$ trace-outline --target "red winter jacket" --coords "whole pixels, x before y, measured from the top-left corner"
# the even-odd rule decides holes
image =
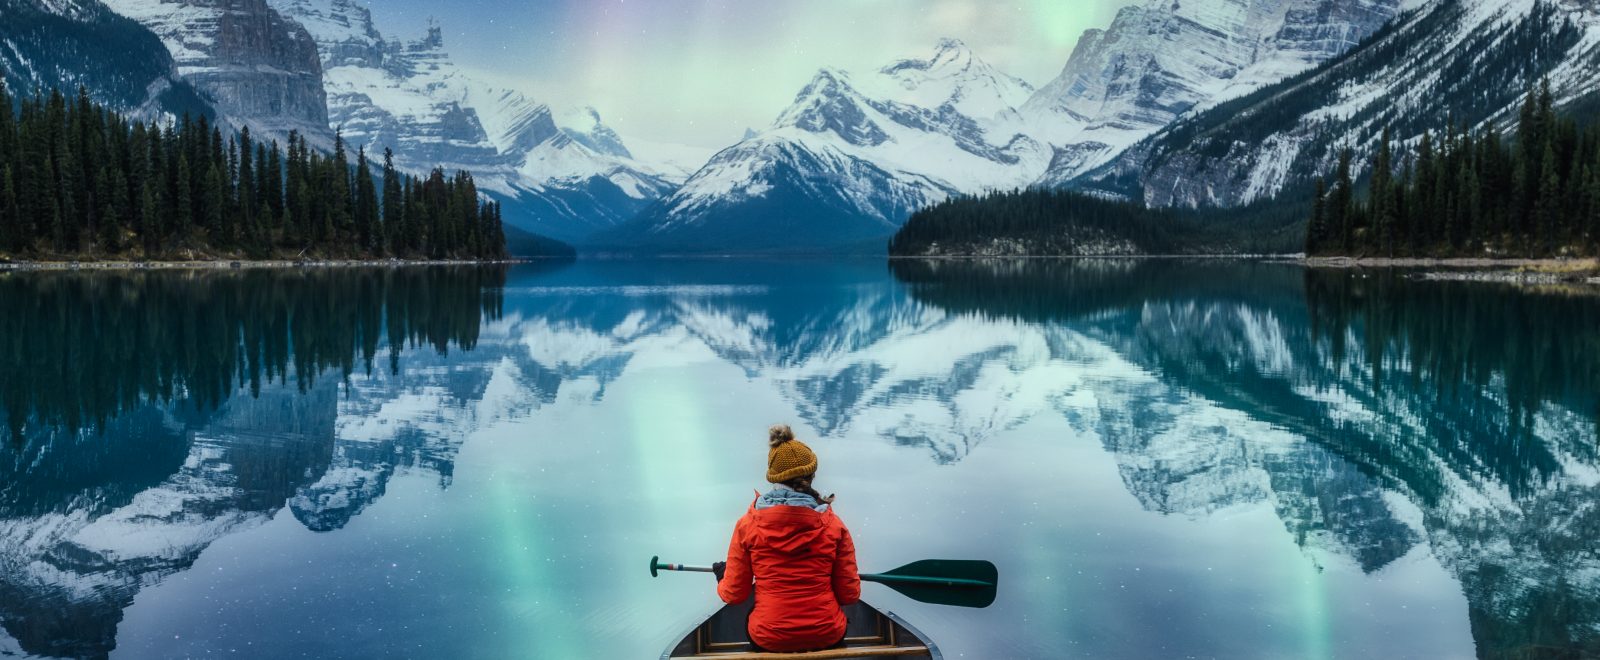
[[[770,651],[785,652],[815,650],[836,644],[847,629],[842,607],[859,601],[860,587],[853,544],[849,531],[829,506],[823,513],[804,506],[778,505],[759,509],[753,504],[736,525],[728,553],[725,575],[718,585],[718,594],[726,604],[739,604],[750,596],[754,580],[755,602],[747,629],[753,642]]]

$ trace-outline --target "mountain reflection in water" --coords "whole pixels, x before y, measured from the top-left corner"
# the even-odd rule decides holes
[[[258,535],[283,511],[311,535],[292,543],[350,547],[349,528],[405,474],[427,477],[439,490],[415,495],[463,525],[486,505],[443,496],[458,480],[491,479],[482,465],[553,467],[584,484],[583,493],[549,493],[521,480],[493,486],[539,502],[537,527],[557,538],[611,539],[592,553],[638,553],[646,523],[631,490],[679,499],[683,527],[720,529],[726,521],[696,518],[697,493],[647,478],[633,447],[641,433],[674,437],[659,407],[712,406],[647,384],[673,373],[715,392],[746,392],[740,404],[769,419],[792,419],[842,461],[883,461],[871,444],[894,449],[893,459],[863,469],[885,476],[912,455],[964,493],[997,467],[984,446],[1043,447],[1069,439],[1032,436],[1042,423],[1097,442],[1125,491],[1146,514],[1221,526],[1244,510],[1270,510],[1309,566],[1378,577],[1421,551],[1449,573],[1466,605],[1467,647],[1481,657],[1583,657],[1600,651],[1600,332],[1600,299],[1589,292],[1414,281],[1395,273],[1305,270],[1294,266],[1232,261],[893,261],[889,263],[581,262],[566,267],[353,269],[180,273],[15,273],[0,283],[0,652],[53,657],[153,657],[188,652],[129,609],[224,537]],[[911,610],[944,625],[946,650],[987,657],[1090,655],[1282,655],[1284,641],[1261,631],[1232,631],[1225,642],[1200,626],[1166,625],[1159,634],[1099,638],[1094,618],[1003,599],[990,612],[964,614],[1007,642],[990,642],[949,612]],[[662,647],[675,622],[631,628],[568,609],[634,586],[635,574],[577,586],[558,576],[516,575],[543,590],[508,621],[539,621],[519,644],[534,656],[635,657]],[[511,634],[480,611],[470,631],[406,620],[428,604],[374,602],[366,613],[393,631],[380,636],[273,641],[273,627],[188,632],[288,653],[494,655],[478,646]],[[993,501],[970,539],[941,539],[952,552],[993,557],[1007,575],[1012,599],[1050,597],[1037,565],[1093,564],[1066,547],[999,547],[983,541],[983,526],[1034,515]],[[447,565],[494,542],[410,517],[404,523],[421,559]],[[1461,617],[1411,640],[1368,642],[1359,634],[1317,642],[1332,655],[1417,655]],[[849,500],[845,514],[879,512],[857,535],[895,537],[894,502]],[[666,582],[633,595],[638,612],[673,608]],[[504,451],[512,436],[532,445],[457,468],[471,442]],[[693,433],[717,437],[746,433],[707,412]],[[1071,508],[1044,520],[1067,530],[1094,516]],[[161,599],[176,617],[200,617],[209,605]],[[1352,611],[1324,614],[1349,629],[1366,625]],[[589,631],[582,641],[556,644],[557,629]],[[326,589],[361,590],[354,572]],[[704,462],[704,444],[670,448]],[[587,442],[599,460],[570,463]],[[581,438],[548,438],[567,428],[588,429]],[[644,408],[654,427],[628,422]],[[290,616],[245,608],[257,620]],[[1060,466],[1077,480],[1090,466]],[[1194,617],[1215,604],[1187,603]],[[1172,569],[1201,579],[1201,566]]]
[[[1285,525],[1299,542],[1346,554],[1371,573],[1423,541],[1462,584],[1480,657],[1579,657],[1600,653],[1600,475],[1600,333],[1600,296],[1593,289],[1528,291],[1491,284],[1416,281],[1395,271],[1309,270],[1268,264],[1082,260],[1053,262],[894,262],[896,275],[911,285],[914,297],[946,310],[1077,326],[1159,377],[1161,393],[1142,393],[1101,412],[1114,421],[1103,432],[1107,448],[1118,455],[1125,483],[1149,509],[1166,512],[1215,510],[1237,498],[1272,498]],[[1227,429],[1190,429],[1169,441],[1164,430],[1185,424],[1181,409],[1161,409],[1172,391],[1190,393],[1290,433],[1295,442],[1256,446],[1234,443]],[[1396,493],[1420,509],[1420,525],[1401,523],[1383,494]],[[1186,497],[1190,478],[1212,481],[1219,475],[1233,487],[1207,488],[1201,502]]]

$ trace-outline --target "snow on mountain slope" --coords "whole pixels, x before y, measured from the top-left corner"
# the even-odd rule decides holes
[[[1151,205],[1242,205],[1296,186],[1306,187],[1313,176],[1330,172],[1340,148],[1354,147],[1358,165],[1368,160],[1384,127],[1392,128],[1398,140],[1415,140],[1426,130],[1443,131],[1446,116],[1478,127],[1514,123],[1515,109],[1531,84],[1548,76],[1562,104],[1587,96],[1600,66],[1600,13],[1589,3],[1542,0],[1437,0],[1419,6],[1357,48],[1312,71],[1178,121],[1071,185],[1140,199]]]
[[[92,99],[115,110],[143,120],[184,114],[211,115],[215,109],[179,73],[162,40],[147,28],[110,10],[98,0],[0,0],[0,73],[13,95],[30,94],[37,89],[58,89],[69,94],[80,85],[88,89]],[[118,57],[104,57],[101,52],[106,43],[119,44]]]
[[[484,81],[457,67],[445,47],[442,30],[433,26],[421,40],[407,42],[389,41],[374,28],[369,8],[348,0],[271,0],[281,12],[303,22],[315,38],[324,63],[331,121],[352,145],[364,145],[375,155],[392,148],[398,168],[421,173],[436,167],[471,170],[480,188],[506,201],[506,220],[525,229],[564,240],[581,242],[588,234],[631,217],[655,199],[671,191],[684,176],[682,165],[657,166],[637,159],[614,130],[605,125],[592,107],[553,108],[518,91]]]
[[[236,127],[248,126],[260,136],[284,140],[290,131],[299,131],[317,144],[331,146],[326,95],[323,89],[322,66],[310,34],[296,22],[286,20],[263,0],[106,0],[106,4],[115,11],[142,24],[160,36],[176,62],[179,75],[211,98],[222,118]]]
[[[606,239],[620,248],[685,251],[826,249],[887,236],[915,209],[955,194],[1024,185],[1040,175],[1050,155],[1047,148],[1024,134],[1017,108],[1033,92],[1026,83],[996,71],[957,40],[941,40],[931,59],[898,61],[877,71],[859,75],[831,69],[821,69],[771,127],[717,154],[676,192]]]
[[[1396,14],[1399,0],[1151,0],[1121,9],[1107,30],[1089,30],[1083,35],[1061,74],[1028,100],[1022,110],[1043,140],[1055,146],[1055,156],[1042,182],[1057,185],[1099,165],[1193,109],[1211,106],[1300,72],[1347,50]]]

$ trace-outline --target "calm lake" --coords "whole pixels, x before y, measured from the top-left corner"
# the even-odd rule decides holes
[[[924,558],[990,559],[1001,569],[1000,599],[984,611],[918,604],[875,584],[864,597],[931,634],[950,658],[1523,658],[1600,656],[1600,297],[1590,290],[1415,281],[1393,272],[1323,271],[1240,261],[817,262],[683,261],[436,268],[0,274],[0,657],[652,658],[719,604],[706,574],[647,574],[649,557],[703,565],[722,558],[734,522],[764,483],[766,426],[787,421],[822,456],[817,489],[834,494],[868,573]]]

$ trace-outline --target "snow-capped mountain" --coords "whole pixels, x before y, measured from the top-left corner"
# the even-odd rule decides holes
[[[299,131],[317,144],[331,148],[326,98],[322,85],[322,68],[315,45],[305,29],[272,9],[265,0],[106,0],[106,4],[115,11],[142,24],[161,37],[177,66],[178,74],[210,98],[222,119],[236,127],[248,126],[262,138],[285,140],[290,131]],[[121,53],[105,53],[108,57],[121,58]]]
[[[97,0],[0,0],[0,44],[0,73],[14,96],[31,94],[36,90],[58,89],[69,94],[78,86],[85,86],[94,100],[140,119],[184,114],[208,115],[215,111],[180,74],[160,38],[143,26],[116,13]],[[104,57],[99,50],[106,43],[118,43],[118,57]]]
[[[1024,134],[1019,109],[1034,91],[1028,84],[995,70],[959,41],[942,40],[930,59],[907,59],[861,75],[827,68],[818,72],[772,126],[717,154],[676,192],[652,206],[635,221],[607,236],[608,243],[627,249],[683,251],[756,251],[829,249],[887,236],[915,209],[959,193],[1024,185],[1040,176],[1050,157],[1049,148]]]
[[[1085,32],[1061,74],[1028,100],[1023,110],[1044,140],[1055,146],[1054,159],[1041,183],[1061,184],[1098,165],[1193,109],[1207,107],[1293,75],[1347,51],[1398,13],[1399,0],[1151,0],[1121,9],[1108,29]]]
[[[482,81],[456,66],[446,49],[442,30],[433,26],[422,39],[410,41],[389,40],[374,27],[369,8],[350,0],[271,0],[280,12],[303,23],[314,37],[325,68],[330,120],[352,146],[365,146],[372,157],[380,158],[384,149],[392,149],[399,169],[422,173],[435,167],[471,170],[479,187],[507,201],[506,220],[523,228],[563,240],[581,242],[588,234],[630,218],[651,202],[674,189],[684,176],[683,165],[642,163],[592,107],[554,108],[517,91]]]
[[[1548,77],[1562,106],[1576,102],[1591,94],[1600,47],[1600,14],[1591,3],[1544,0],[1435,0],[1415,7],[1361,46],[1316,69],[1173,124],[1071,185],[1137,198],[1151,205],[1240,205],[1268,197],[1288,188],[1307,186],[1312,177],[1330,172],[1341,148],[1354,147],[1359,165],[1372,154],[1384,128],[1392,128],[1396,140],[1417,140],[1424,131],[1443,132],[1446,119],[1475,127],[1510,125],[1524,93],[1541,78]]]
[[[821,70],[771,126],[718,154],[677,191],[607,238],[619,249],[679,251],[812,251],[869,246],[895,230],[913,211],[953,195],[1068,182],[1189,113],[1250,92],[1314,66],[1353,47],[1399,12],[1400,0],[1197,0],[1181,3],[1153,0],[1123,9],[1109,28],[1086,32],[1059,77],[1038,90],[987,65],[957,40],[942,40],[932,58],[901,61],[866,74]]]

